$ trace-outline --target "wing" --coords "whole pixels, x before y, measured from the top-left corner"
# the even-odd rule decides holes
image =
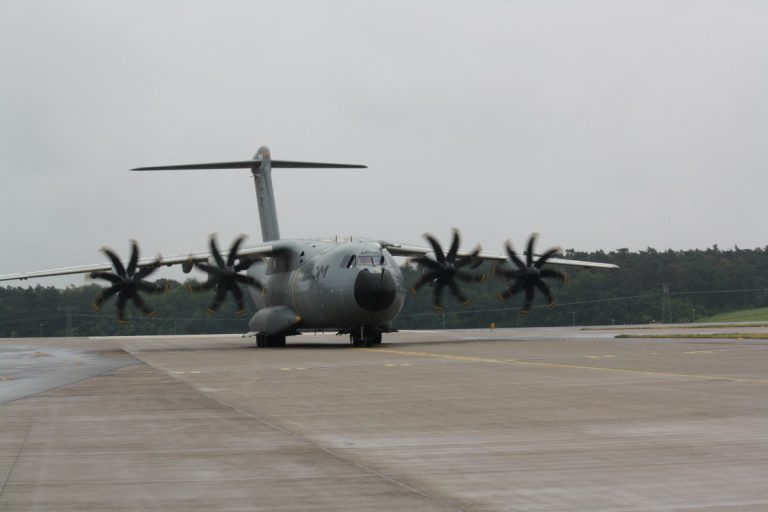
[[[431,248],[393,243],[382,241],[381,246],[386,249],[394,256],[416,257],[425,255],[433,251]],[[546,264],[587,268],[618,269],[618,265],[607,263],[584,261],[560,258],[549,258]],[[487,261],[504,262],[509,259],[505,254],[481,251],[475,258]],[[471,251],[459,250],[456,256],[468,256],[474,253]],[[535,257],[541,255],[534,253]],[[525,255],[524,251],[521,255]]]
[[[92,272],[109,272],[113,267],[110,262],[94,264],[20,273],[0,275],[0,281],[21,280],[36,278],[78,274],[88,274]],[[268,257],[277,255],[283,248],[276,244],[264,244],[238,250],[238,256]],[[160,257],[162,266],[170,266],[187,263],[191,261],[204,262],[214,255],[210,252],[200,252],[184,255],[180,255],[167,258]],[[150,266],[156,263],[158,257],[139,260],[137,264],[138,268]]]

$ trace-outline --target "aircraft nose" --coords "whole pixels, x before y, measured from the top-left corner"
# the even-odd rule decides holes
[[[374,272],[364,269],[359,272],[355,282],[354,289],[355,300],[361,307],[367,311],[375,312],[384,310],[390,306],[395,300],[397,289],[396,283],[392,273],[384,269],[380,272]]]

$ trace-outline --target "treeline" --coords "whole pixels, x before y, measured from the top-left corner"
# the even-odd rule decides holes
[[[640,324],[655,322],[690,322],[719,313],[742,309],[768,306],[768,248],[722,250],[715,246],[707,250],[669,251],[660,252],[651,248],[638,252],[621,249],[607,253],[602,251],[590,252],[567,251],[567,258],[618,264],[619,270],[585,269],[566,267],[570,279],[565,285],[549,280],[558,305],[552,310],[546,308],[545,301],[538,293],[530,314],[526,316],[517,314],[523,303],[522,293],[502,303],[495,296],[505,289],[505,283],[493,275],[484,284],[462,285],[462,291],[473,301],[469,307],[461,308],[445,289],[443,301],[448,310],[442,315],[431,313],[431,289],[425,287],[407,302],[397,323],[398,328],[486,327],[493,323],[500,327],[521,326],[605,325]],[[485,265],[477,270],[491,274],[489,267]],[[408,270],[412,281],[417,274],[415,270]]]
[[[505,288],[505,283],[493,275],[489,265],[482,265],[476,272],[488,274],[487,282],[480,284],[462,284],[462,292],[473,301],[469,307],[461,307],[445,288],[443,299],[446,312],[438,314],[432,310],[431,287],[424,286],[416,297],[410,296],[394,325],[397,329],[421,329],[486,327],[493,323],[499,326],[615,325],[660,322],[689,322],[718,313],[768,305],[768,248],[721,250],[716,246],[706,250],[670,251],[660,252],[653,249],[637,252],[621,249],[609,253],[568,251],[569,258],[618,264],[622,268],[613,271],[566,268],[570,278],[568,284],[550,283],[559,306],[548,310],[539,294],[529,315],[518,315],[524,298],[519,295],[502,304],[495,296]],[[205,313],[212,294],[187,294],[184,284],[173,282],[168,294],[148,296],[146,301],[159,313],[156,319],[146,319],[129,304],[126,309],[131,322],[121,326],[115,320],[114,299],[105,304],[100,315],[91,311],[90,305],[99,288],[95,285],[59,289],[52,287],[18,287],[0,288],[0,337],[67,336],[104,336],[111,335],[241,333],[247,331],[248,320],[254,311],[252,305],[243,317],[235,317],[233,302],[227,302],[214,317]],[[405,268],[407,282],[414,282],[418,275],[418,269]]]
[[[255,313],[252,305],[247,301],[248,312],[240,317],[235,316],[235,305],[228,300],[214,316],[208,315],[206,309],[212,299],[212,293],[188,294],[185,284],[172,281],[168,293],[143,296],[148,304],[159,313],[156,318],[147,318],[135,309],[130,300],[126,307],[127,323],[122,325],[116,321],[115,298],[111,299],[104,304],[100,313],[93,312],[90,305],[101,287],[93,285],[61,289],[53,287],[18,287],[0,288],[0,337],[73,336],[102,336],[125,335],[242,333],[247,331],[248,319]]]

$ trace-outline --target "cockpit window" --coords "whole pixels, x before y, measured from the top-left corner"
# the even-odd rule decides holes
[[[385,260],[383,256],[384,255],[370,256],[361,255],[357,257],[357,264],[360,266],[380,266],[385,265]]]
[[[344,257],[341,262],[341,267],[349,269],[359,267],[373,267],[390,265],[387,259],[385,259],[384,255],[369,255],[353,255]]]

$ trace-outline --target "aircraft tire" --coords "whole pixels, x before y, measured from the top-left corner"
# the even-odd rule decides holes
[[[286,337],[284,336],[274,335],[272,336],[264,334],[257,334],[257,347],[284,347],[286,343]]]
[[[366,330],[362,335],[355,333],[350,333],[350,341],[354,347],[369,347],[381,344],[382,340],[382,333],[378,331],[372,330]]]

